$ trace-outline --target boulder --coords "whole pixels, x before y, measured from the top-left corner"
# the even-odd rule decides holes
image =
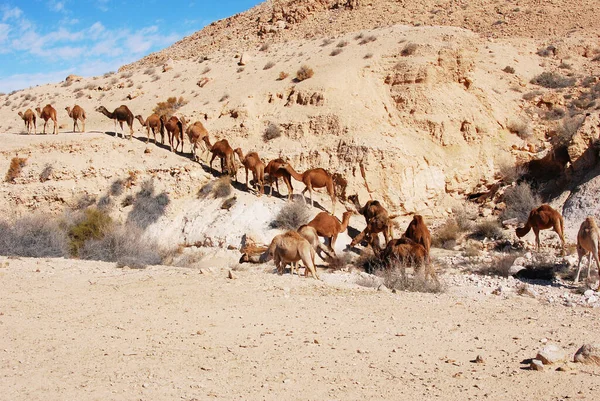
[[[544,347],[537,353],[536,358],[542,362],[545,365],[553,364],[566,361],[567,357],[566,353],[563,349],[558,346],[554,344],[549,344]]]
[[[77,76],[77,75],[72,74],[68,76],[67,76],[65,80],[68,83],[80,82],[83,78],[81,76]]]
[[[530,364],[530,368],[531,370],[542,371],[544,370],[544,367],[543,362],[537,359],[533,359]]]
[[[597,113],[594,113],[585,117],[581,125],[570,141],[568,148],[568,152],[572,167],[574,172],[583,172],[595,165],[598,159],[598,153],[593,146],[594,141],[600,137],[600,118]]]
[[[581,222],[588,216],[600,217],[600,204],[597,200],[597,195],[600,190],[600,168],[593,168],[583,180],[583,184],[579,185],[569,196],[563,206],[563,216],[565,220],[565,237],[576,238]]]
[[[596,343],[597,344],[586,344],[581,347],[575,354],[574,359],[575,362],[586,364],[591,364],[600,365],[600,344]]]
[[[166,72],[173,69],[174,65],[174,63],[173,59],[169,58],[163,65],[163,72]]]

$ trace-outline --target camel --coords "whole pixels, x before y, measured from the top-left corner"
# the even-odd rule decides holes
[[[426,259],[429,264],[430,260],[431,235],[421,215],[414,215],[413,219],[405,231],[404,236],[423,246],[426,251]]]
[[[124,138],[123,126],[123,122],[126,122],[130,129],[130,134],[129,139],[131,140],[133,136],[133,127],[134,115],[126,105],[122,105],[117,108],[111,113],[103,106],[99,106],[95,111],[102,113],[110,119],[114,120],[115,126],[115,136],[117,136],[117,121],[121,128],[121,137]]]
[[[536,239],[537,251],[539,251],[540,247],[539,231],[552,228],[558,235],[562,243],[563,253],[564,253],[565,244],[564,233],[564,221],[560,213],[547,204],[543,204],[537,208],[533,209],[530,213],[527,221],[524,227],[516,229],[516,235],[520,238],[524,236],[532,229],[533,229]]]
[[[358,213],[364,215],[367,226],[360,234],[353,239],[349,246],[352,247],[359,243],[367,236],[369,244],[371,245],[374,251],[379,252],[380,250],[378,234],[383,233],[387,245],[393,236],[393,228],[392,219],[398,216],[394,215],[390,216],[385,208],[376,200],[368,200],[362,208],[359,202],[358,195],[350,195],[348,198],[355,206]]]
[[[32,124],[34,128],[34,135],[36,135],[36,129],[37,131],[36,124],[36,116],[34,112],[30,109],[27,109],[24,114],[20,111],[18,114],[24,121],[27,130],[29,136],[30,134]]]
[[[82,108],[78,105],[74,105],[73,109],[67,106],[65,109],[67,112],[69,117],[73,119],[74,124],[73,129],[74,134],[76,131],[75,132],[76,127],[79,128],[78,124],[78,120],[81,120],[82,124],[82,128],[80,132],[85,132],[85,125],[86,115],[84,109]]]
[[[264,175],[265,165],[259,157],[256,152],[251,152],[244,156],[241,149],[239,147],[234,150],[245,169],[246,175],[246,186],[249,191],[248,180],[248,170],[252,171],[254,179],[259,187],[259,192],[258,196],[264,194]]]
[[[199,159],[197,155],[197,149],[199,145],[203,146],[203,153],[209,151],[203,144],[203,138],[208,136],[208,132],[200,121],[196,121],[196,122],[190,125],[186,130],[190,144],[191,148],[192,157],[194,161],[198,161]]]
[[[164,144],[164,127],[160,118],[157,114],[149,115],[145,121],[141,115],[136,115],[135,118],[139,120],[140,124],[146,128],[147,132],[147,136],[146,145],[149,141],[150,133],[151,130],[154,138],[154,142],[156,145],[156,133],[159,132],[161,136],[161,144],[165,145]]]
[[[279,274],[283,274],[283,269],[287,263],[292,263],[292,275],[294,268],[297,268],[296,263],[301,260],[305,266],[305,277],[310,272],[315,279],[320,280],[314,264],[315,252],[310,243],[296,231],[289,231],[285,233],[275,236],[265,253],[268,258],[273,258]]]
[[[220,157],[221,161],[221,172],[224,173],[224,163],[230,175],[235,175],[237,182],[237,173],[234,164],[233,154],[233,150],[226,139],[219,140],[213,146],[210,142],[208,135],[202,138],[209,150],[212,155],[210,162],[210,167],[212,170],[212,163],[216,157]]]
[[[326,246],[319,240],[319,236],[315,228],[307,225],[303,225],[298,228],[297,232],[309,242],[313,248],[316,254],[325,262],[325,258],[320,255],[319,252],[320,251],[331,258],[335,258],[335,254],[332,254]]]
[[[581,270],[581,262],[583,257],[587,255],[588,257],[588,261],[587,278],[590,279],[590,273],[592,257],[594,258],[598,271],[600,277],[600,263],[598,255],[600,242],[600,231],[593,217],[589,216],[581,224],[577,237],[577,250],[579,259],[577,267],[577,273],[573,283],[578,283]],[[598,287],[596,291],[600,291],[600,281]]]
[[[281,195],[278,184],[280,178],[282,178],[288,189],[288,200],[292,200],[291,199],[293,192],[293,188],[291,180],[291,176],[289,172],[281,168],[285,163],[284,159],[279,158],[270,161],[265,168],[265,173],[268,178],[270,189],[269,196],[273,195],[272,194],[273,188],[273,182],[275,182],[277,188],[277,192]]]
[[[48,103],[44,108],[40,110],[39,106],[35,109],[37,113],[40,118],[44,119],[44,123],[43,134],[45,134],[46,126],[49,119],[52,119],[54,124],[53,130],[53,134],[58,134],[58,127],[56,110]]]
[[[386,269],[390,269],[394,266],[394,262],[399,262],[402,269],[406,266],[414,266],[417,272],[421,267],[425,266],[425,281],[430,276],[435,282],[439,283],[436,272],[429,262],[427,264],[428,255],[425,246],[405,236],[400,237],[402,238],[390,240],[387,244],[381,255],[381,257],[383,264]]]
[[[288,163],[284,163],[280,168],[288,172],[295,180],[303,182],[306,187],[302,192],[302,196],[305,202],[304,194],[308,189],[310,196],[311,206],[314,206],[312,193],[314,189],[326,187],[328,193],[331,198],[332,204],[332,214],[335,214],[335,208],[336,204],[335,199],[335,191],[331,175],[325,170],[321,168],[310,169],[301,174],[297,173]]]
[[[328,245],[329,249],[333,255],[336,255],[335,250],[335,243],[339,234],[345,232],[348,226],[350,218],[354,213],[353,211],[347,211],[343,213],[342,221],[326,212],[320,212],[306,225],[314,228],[319,236],[323,237],[328,239]]]
[[[176,153],[180,143],[181,143],[181,152],[183,152],[184,138],[183,136],[184,132],[184,126],[185,120],[181,120],[175,116],[171,116],[168,120],[164,114],[160,118],[162,125],[166,131],[169,141],[170,151],[173,152],[173,147],[174,139],[178,140],[177,141],[175,147],[175,151]]]

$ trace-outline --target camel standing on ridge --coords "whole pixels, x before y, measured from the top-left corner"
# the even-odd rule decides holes
[[[239,147],[234,150],[245,169],[246,177],[246,187],[250,190],[248,183],[248,171],[251,170],[253,174],[253,177],[259,187],[259,191],[258,196],[264,194],[264,187],[265,165],[262,161],[259,156],[256,152],[251,152],[244,156],[241,149]]]
[[[577,269],[577,273],[573,283],[578,283],[581,270],[581,263],[582,259],[586,254],[588,257],[587,279],[589,280],[592,257],[594,258],[598,270],[598,274],[600,277],[600,263],[598,253],[599,253],[600,237],[600,231],[593,217],[589,216],[581,224],[577,237],[577,250],[579,259]],[[600,291],[600,281],[598,287],[596,291]]]
[[[149,143],[150,131],[152,131],[155,145],[156,143],[156,133],[159,132],[161,136],[161,144],[165,145],[164,144],[164,127],[160,118],[157,114],[152,114],[145,119],[140,115],[136,115],[135,118],[139,120],[140,124],[146,128],[147,132],[147,137],[146,144]]]
[[[224,173],[226,167],[230,175],[235,175],[236,180],[237,182],[237,172],[234,165],[233,150],[226,139],[219,140],[213,146],[210,141],[207,135],[203,139],[209,150],[212,155],[210,162],[210,167],[212,171],[212,164],[215,158],[218,157],[221,159],[221,172]]]
[[[200,121],[196,121],[196,122],[190,125],[186,130],[190,144],[191,148],[192,158],[195,161],[199,161],[199,158],[197,154],[197,149],[201,144],[203,148],[203,153],[210,151],[204,145],[203,138],[208,136],[208,132]]]
[[[280,178],[282,178],[287,187],[288,191],[288,200],[292,200],[291,199],[293,192],[293,188],[291,180],[291,176],[289,172],[280,168],[286,163],[283,159],[279,158],[270,161],[265,168],[265,173],[268,178],[270,189],[269,196],[272,196],[273,188],[273,182],[276,184],[277,192],[281,195],[278,184]]]
[[[38,117],[44,119],[44,123],[43,134],[45,134],[46,126],[49,119],[52,119],[54,124],[53,130],[53,134],[58,134],[58,127],[56,110],[48,103],[42,110],[38,107],[35,109],[38,114]]]
[[[314,189],[326,187],[328,193],[332,202],[332,214],[335,214],[335,208],[336,204],[335,199],[335,191],[331,175],[325,170],[321,168],[310,169],[300,174],[295,171],[287,162],[279,168],[288,172],[295,180],[303,182],[306,187],[302,192],[302,197],[306,204],[306,200],[304,194],[308,189],[310,196],[311,206],[314,206],[312,193]]]
[[[537,252],[540,248],[539,230],[553,229],[558,235],[562,243],[562,252],[564,253],[565,244],[564,233],[564,221],[560,213],[547,204],[543,204],[537,208],[533,209],[530,213],[527,221],[524,227],[516,229],[516,235],[520,238],[524,236],[532,229],[533,229],[536,238]]]
[[[69,117],[73,119],[74,124],[73,129],[73,133],[75,133],[76,128],[79,129],[78,122],[78,120],[81,120],[82,124],[82,128],[79,132],[85,132],[85,125],[86,115],[84,109],[82,108],[78,105],[74,105],[73,109],[67,106],[65,109],[67,112]]]
[[[426,258],[428,264],[430,261],[431,235],[421,215],[414,215],[413,219],[405,231],[404,236],[423,246],[426,251]]]
[[[310,272],[315,279],[320,280],[314,264],[315,251],[309,242],[296,231],[289,231],[285,233],[275,236],[265,253],[268,258],[273,258],[279,274],[283,274],[283,269],[287,263],[292,263],[292,275],[294,268],[297,268],[296,263],[301,260],[305,266],[305,277]]]
[[[123,126],[123,122],[126,122],[130,129],[130,133],[129,140],[131,140],[133,136],[133,127],[134,115],[126,105],[122,105],[117,108],[111,113],[104,106],[100,106],[95,110],[101,113],[108,117],[109,119],[114,120],[115,128],[115,136],[118,136],[117,129],[117,121],[121,128],[121,137],[124,138]]]
[[[162,125],[167,132],[170,147],[170,151],[173,152],[174,139],[176,139],[175,151],[176,153],[180,143],[181,143],[181,151],[183,154],[184,138],[183,136],[184,132],[184,126],[185,120],[181,120],[175,116],[171,116],[167,121],[165,114],[159,118],[161,119]]]
[[[327,239],[329,249],[333,255],[336,255],[335,250],[335,243],[339,234],[346,231],[349,223],[350,217],[355,213],[352,211],[345,211],[343,215],[341,223],[338,218],[326,212],[320,212],[306,225],[314,228],[319,236]]]
[[[34,112],[30,109],[27,109],[24,114],[22,112],[18,112],[18,114],[24,121],[25,126],[29,135],[30,135],[31,127],[33,124],[34,131],[34,135],[36,135],[36,116]]]
[[[348,198],[355,206],[358,213],[364,215],[367,226],[360,234],[353,239],[349,246],[352,247],[361,242],[366,235],[369,243],[375,252],[380,252],[381,248],[379,245],[378,233],[383,233],[386,246],[393,237],[393,226],[392,219],[398,216],[394,215],[390,216],[385,208],[376,200],[368,200],[362,208],[359,202],[358,195],[350,195]]]

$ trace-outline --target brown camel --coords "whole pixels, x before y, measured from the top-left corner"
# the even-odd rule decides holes
[[[328,239],[328,246],[330,251],[335,255],[335,243],[339,234],[345,232],[348,226],[350,218],[354,213],[353,211],[345,211],[343,215],[341,223],[338,218],[326,212],[320,212],[306,225],[314,228],[319,236]]]
[[[152,131],[155,145],[156,143],[156,133],[159,132],[161,136],[161,144],[164,144],[164,127],[160,118],[157,114],[149,115],[145,121],[141,115],[136,115],[135,118],[139,120],[140,124],[146,128],[147,132],[147,138],[146,143],[149,143],[150,131]]]
[[[587,255],[588,259],[587,279],[589,280],[590,276],[591,262],[593,257],[596,263],[600,277],[600,263],[598,253],[599,253],[600,237],[600,231],[593,217],[589,215],[582,223],[579,230],[577,238],[577,250],[579,259],[577,269],[577,273],[573,283],[578,283],[581,270],[581,262],[583,257]],[[600,281],[598,287],[596,291],[600,291]]]
[[[53,134],[58,134],[58,127],[56,110],[48,103],[41,111],[39,107],[35,108],[37,113],[40,118],[44,119],[44,123],[43,134],[45,134],[46,126],[49,119],[52,119],[54,124]]]
[[[73,119],[74,124],[73,129],[74,134],[77,127],[77,129],[79,129],[78,122],[78,120],[81,120],[82,124],[82,128],[80,132],[85,132],[85,125],[86,115],[84,109],[82,108],[78,105],[74,105],[73,109],[67,106],[65,109],[67,112],[69,117]]]
[[[403,236],[401,238],[390,240],[383,251],[381,257],[383,264],[386,269],[390,269],[396,266],[403,269],[407,266],[414,266],[417,272],[421,267],[425,266],[425,279],[431,277],[435,282],[439,283],[435,270],[427,260],[428,256],[425,247],[421,244],[407,237]],[[399,266],[395,263],[401,263]]]
[[[29,135],[31,130],[31,126],[33,125],[34,131],[34,136],[36,133],[36,116],[34,112],[30,109],[27,109],[24,114],[21,112],[17,113],[24,121],[25,126]]]
[[[218,157],[221,159],[221,172],[224,173],[226,168],[230,175],[235,175],[236,180],[237,182],[237,172],[234,165],[233,150],[226,139],[219,140],[213,146],[210,141],[207,135],[203,139],[209,150],[212,155],[210,162],[210,168],[213,169],[212,164],[215,158]]]
[[[278,184],[280,178],[282,178],[288,189],[288,200],[292,200],[291,199],[293,192],[293,188],[291,180],[291,176],[289,172],[280,168],[286,163],[283,159],[279,158],[270,161],[265,168],[265,172],[270,188],[269,196],[272,196],[273,186],[274,181],[277,188],[277,192],[281,195]]]
[[[398,216],[394,215],[390,216],[385,208],[376,200],[368,200],[365,205],[361,207],[359,202],[358,195],[350,195],[348,198],[355,206],[358,213],[364,215],[367,226],[360,234],[353,239],[349,246],[352,247],[359,243],[367,236],[368,241],[375,252],[380,252],[381,248],[379,245],[378,233],[383,233],[387,245],[393,236],[393,226],[392,219]]]
[[[335,199],[335,191],[331,175],[325,170],[321,168],[310,169],[300,174],[295,171],[287,162],[279,168],[286,170],[295,180],[303,182],[306,187],[302,192],[302,196],[305,202],[304,194],[308,189],[310,196],[311,206],[314,206],[312,193],[314,189],[326,187],[328,193],[331,198],[332,204],[332,214],[335,214],[335,208],[336,204]]]
[[[405,231],[404,236],[412,240],[421,245],[425,248],[426,252],[426,259],[429,264],[430,260],[431,235],[421,215],[414,215],[413,219]]]
[[[535,234],[537,248],[538,252],[540,247],[539,232],[540,230],[553,229],[558,235],[562,243],[563,253],[564,253],[565,244],[564,233],[564,221],[560,213],[547,204],[544,204],[530,212],[528,219],[524,227],[516,229],[516,235],[520,238],[525,236],[532,228]]]
[[[249,191],[248,180],[248,171],[251,170],[252,171],[254,180],[259,187],[259,192],[258,196],[264,194],[264,177],[265,165],[260,158],[256,152],[251,152],[244,156],[241,149],[239,147],[234,150],[245,169],[246,175],[246,186]]]
[[[305,277],[310,272],[314,278],[320,280],[314,264],[315,252],[310,243],[296,231],[289,231],[285,233],[275,236],[266,252],[267,258],[273,258],[279,274],[283,274],[283,269],[287,263],[292,263],[292,275],[294,268],[297,268],[296,263],[301,260],[305,266]]]
[[[115,128],[115,136],[118,136],[117,129],[117,121],[121,128],[121,137],[124,138],[123,126],[123,122],[126,122],[130,130],[130,134],[129,139],[131,140],[133,136],[133,127],[134,115],[126,105],[122,105],[117,108],[111,113],[104,106],[100,106],[95,110],[101,113],[108,117],[109,119],[114,120]]]
[[[203,138],[208,136],[208,132],[200,121],[196,121],[187,128],[187,133],[191,148],[192,157],[194,161],[199,161],[199,157],[197,155],[197,148],[202,145],[203,148],[203,153],[209,151],[204,145]]]
[[[177,116],[172,116],[167,120],[166,115],[161,115],[160,119],[167,133],[170,149],[173,153],[173,148],[174,140],[176,139],[175,151],[176,153],[180,143],[181,143],[181,152],[183,152],[184,138],[183,139],[184,130],[184,126],[185,120],[180,120]]]

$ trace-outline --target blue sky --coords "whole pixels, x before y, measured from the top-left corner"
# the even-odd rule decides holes
[[[261,2],[261,0],[182,1],[176,0],[125,1],[109,0],[18,0],[6,1],[0,0],[0,93],[51,82],[59,82],[72,73],[85,76],[97,76],[109,71],[115,71],[122,65],[136,60],[150,53],[161,49],[215,21],[246,10]]]

